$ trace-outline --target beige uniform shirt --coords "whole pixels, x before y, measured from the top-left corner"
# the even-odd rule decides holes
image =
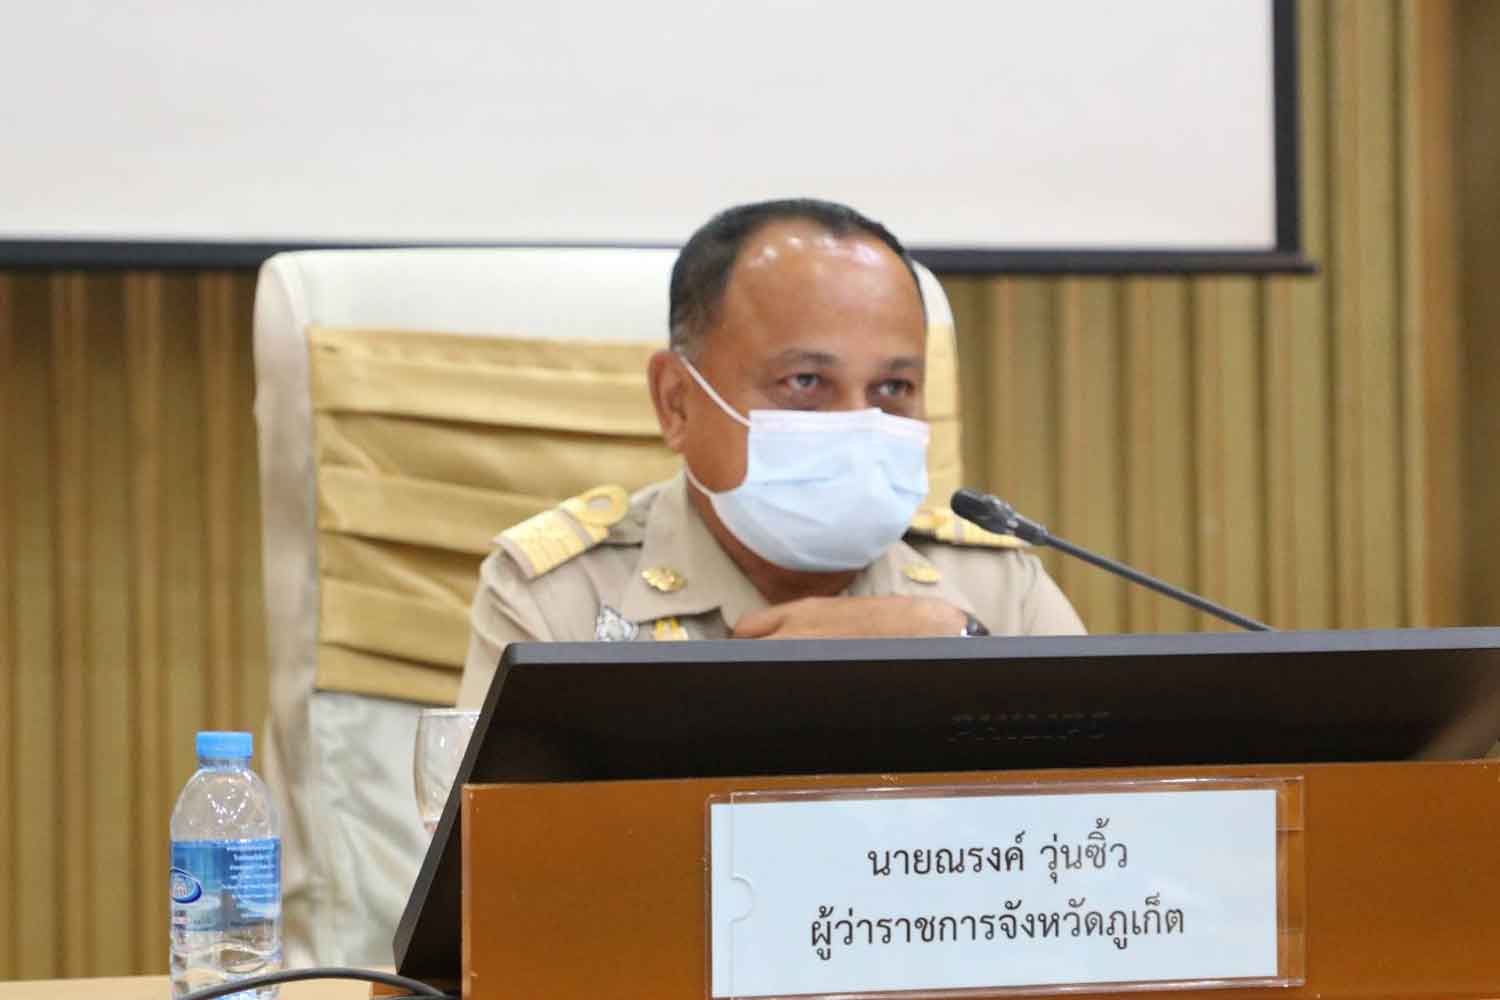
[[[768,604],[715,540],[689,500],[684,476],[640,490],[606,530],[596,523],[594,533],[603,539],[572,556],[516,544],[516,528],[497,538],[500,547],[484,561],[472,610],[472,631],[459,700],[461,706],[481,706],[505,646],[514,641],[591,641],[602,636],[637,641],[726,638],[742,616]],[[955,544],[912,536],[895,544],[856,577],[845,593],[849,596],[905,595],[942,598],[982,621],[995,634],[1078,634],[1085,631],[1079,617],[1035,556],[1023,549]],[[581,540],[563,547],[582,548],[593,542],[575,522]],[[557,511],[539,517],[558,519]]]

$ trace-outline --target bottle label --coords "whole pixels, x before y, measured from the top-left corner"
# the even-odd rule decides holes
[[[173,929],[185,931],[221,930],[279,921],[281,905],[280,843],[278,838],[259,839],[172,841],[171,849],[170,893]]]

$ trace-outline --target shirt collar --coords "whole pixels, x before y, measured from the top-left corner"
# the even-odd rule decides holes
[[[621,615],[635,622],[645,622],[667,617],[686,617],[718,609],[730,628],[746,613],[766,607],[766,601],[714,538],[686,493],[689,487],[681,472],[662,487],[648,515],[638,564],[622,595]],[[678,572],[685,581],[679,590],[667,593],[651,588],[642,573],[660,567]]]

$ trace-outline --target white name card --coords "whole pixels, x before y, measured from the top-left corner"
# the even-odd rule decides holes
[[[1144,783],[1102,791],[1005,793],[926,789],[795,795],[747,794],[710,805],[712,997],[749,997],[1109,984],[1235,980],[1264,984],[1278,975],[1277,789],[1273,786],[1218,788],[1208,783]]]

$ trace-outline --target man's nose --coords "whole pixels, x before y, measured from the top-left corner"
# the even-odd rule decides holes
[[[872,404],[867,397],[863,386],[853,385],[846,385],[840,389],[830,404],[830,409],[839,410],[860,410],[869,408]]]

